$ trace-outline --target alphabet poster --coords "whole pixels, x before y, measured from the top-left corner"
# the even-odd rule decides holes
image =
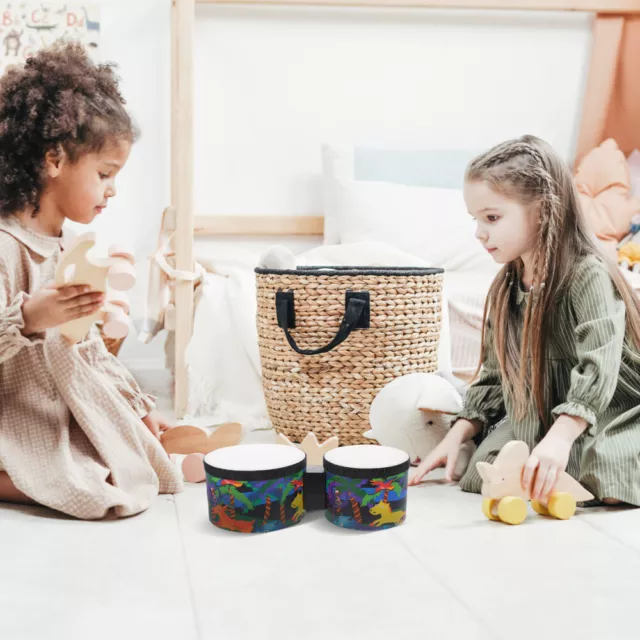
[[[97,57],[100,29],[99,4],[78,4],[62,2],[36,2],[32,0],[0,0],[0,76],[9,65],[24,63],[31,54],[61,38],[78,41],[85,45],[93,57]]]

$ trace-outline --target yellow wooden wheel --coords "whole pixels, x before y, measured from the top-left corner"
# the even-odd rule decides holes
[[[494,508],[498,501],[494,499],[488,498],[484,498],[482,504],[482,509],[485,516],[489,519],[493,521],[498,521],[499,519],[498,515],[494,513]]]
[[[533,509],[539,514],[544,516],[548,516],[549,515],[549,511],[547,507],[546,507],[540,502],[536,500],[532,500],[531,503]]]
[[[518,497],[509,496],[500,500],[498,507],[498,517],[502,522],[513,525],[521,524],[526,519],[527,509],[525,501]]]
[[[548,511],[554,518],[565,520],[570,519],[575,514],[576,508],[576,501],[573,495],[569,493],[560,492],[552,494],[548,504]]]

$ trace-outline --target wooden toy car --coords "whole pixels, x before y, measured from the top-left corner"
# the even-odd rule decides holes
[[[508,524],[521,524],[527,517],[527,502],[530,498],[523,488],[521,480],[524,467],[529,457],[529,449],[526,443],[521,441],[513,441],[506,444],[499,453],[493,464],[481,462],[476,463],[476,467],[483,481],[482,492],[484,497],[482,506],[484,515],[491,520],[499,520]],[[593,495],[582,486],[566,472],[562,472],[558,478],[553,492],[546,503],[532,499],[532,507],[538,514],[549,515],[562,520],[570,519],[576,511],[576,502],[593,499]]]

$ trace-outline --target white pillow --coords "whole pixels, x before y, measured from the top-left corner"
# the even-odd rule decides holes
[[[331,219],[340,221],[340,243],[351,243],[369,241],[384,242],[421,258],[434,266],[450,270],[464,270],[481,269],[497,272],[499,268],[475,237],[475,222],[468,213],[461,190],[423,187],[410,187],[391,183],[348,180],[331,180],[331,196],[327,202],[333,209],[327,212]]]
[[[399,184],[407,186],[461,189],[465,168],[470,160],[479,153],[479,149],[409,147],[372,144],[361,146],[346,143],[334,144],[324,143],[322,147],[325,231],[324,244],[338,244],[340,240],[340,221],[335,215],[335,207],[332,202],[336,180],[353,180],[369,182],[381,182]]]

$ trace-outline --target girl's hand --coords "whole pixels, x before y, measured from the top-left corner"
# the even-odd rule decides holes
[[[572,416],[560,415],[547,434],[533,450],[523,470],[522,481],[522,488],[535,500],[547,500],[551,494],[561,473],[566,470],[571,449],[576,439],[584,432],[588,425],[585,420]]]
[[[156,410],[152,410],[149,414],[141,419],[154,436],[159,439],[161,432],[169,430],[172,426],[166,418],[161,413]]]
[[[413,486],[419,484],[423,479],[426,474],[437,468],[445,466],[445,478],[446,482],[451,482],[460,478],[454,478],[454,472],[462,444],[471,438],[477,433],[479,426],[469,421],[462,419],[457,421],[445,437],[417,468],[409,480],[409,485]]]
[[[53,283],[37,292],[25,302],[22,307],[23,320],[25,325],[21,332],[26,336],[42,332],[61,325],[69,321],[94,314],[100,309],[104,301],[104,294],[99,292],[92,292],[89,286],[77,285],[57,288]]]

